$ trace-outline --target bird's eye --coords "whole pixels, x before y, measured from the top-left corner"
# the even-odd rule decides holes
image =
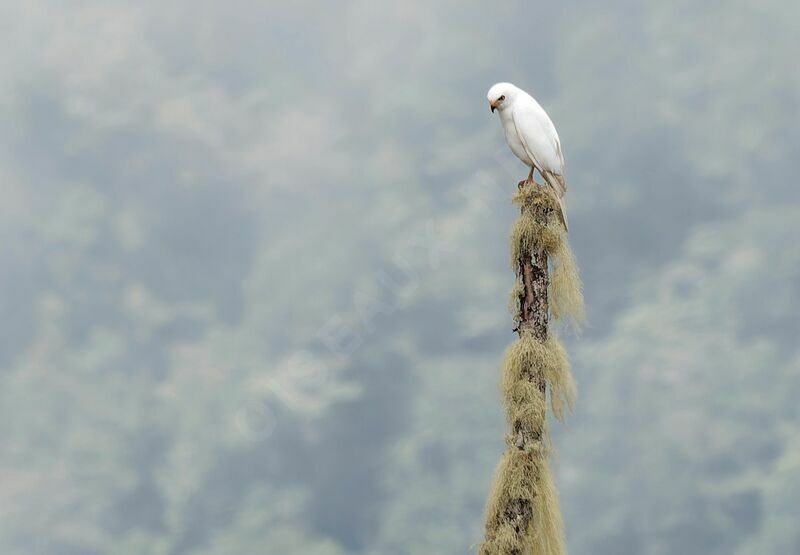
[[[505,95],[501,95],[498,100],[500,101],[504,101],[505,99]]]

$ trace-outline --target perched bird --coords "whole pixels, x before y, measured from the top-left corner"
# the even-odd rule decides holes
[[[554,190],[559,201],[561,220],[567,230],[567,219],[563,201],[567,188],[564,176],[564,160],[558,135],[553,123],[545,111],[533,97],[523,90],[510,83],[497,83],[489,89],[487,96],[492,113],[497,110],[504,130],[507,143],[514,154],[531,169],[527,179],[519,183],[520,187],[533,182],[533,171],[538,170],[547,184]]]

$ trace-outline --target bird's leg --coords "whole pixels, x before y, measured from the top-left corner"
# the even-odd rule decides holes
[[[520,181],[518,184],[518,189],[522,189],[526,185],[534,182],[533,177],[534,170],[534,166],[531,166],[531,169],[528,176],[526,180]]]

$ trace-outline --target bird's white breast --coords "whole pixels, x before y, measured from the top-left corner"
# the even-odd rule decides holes
[[[522,162],[528,166],[533,165],[533,162],[528,155],[521,141],[512,116],[512,111],[509,109],[500,111],[500,118],[504,131],[506,141],[509,147],[512,151]]]

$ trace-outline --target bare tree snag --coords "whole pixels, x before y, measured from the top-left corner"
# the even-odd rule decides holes
[[[550,288],[549,259],[555,253],[568,252],[565,233],[557,214],[557,200],[547,188],[532,182],[520,190],[513,200],[520,206],[520,217],[512,232],[512,257],[517,278],[515,315],[516,329],[519,337],[507,352],[502,371],[505,403],[510,427],[506,450],[499,465],[487,507],[486,538],[480,549],[481,555],[565,555],[561,520],[554,488],[547,464],[546,401],[548,386],[555,415],[560,416],[562,398],[570,405],[572,382],[565,353],[556,339],[549,336],[550,306],[548,295]]]
[[[534,337],[543,342],[547,339],[549,318],[548,303],[548,254],[542,245],[535,245],[532,249],[523,251],[517,262],[517,279],[522,281],[522,290],[519,296],[520,322],[517,330],[520,337],[526,333],[532,333]],[[532,516],[531,502],[523,499],[511,499],[505,510],[505,516],[509,521],[514,523],[518,533],[522,535],[527,534]],[[532,429],[527,429],[521,421],[513,422],[515,439],[515,447],[522,452],[526,452],[526,447],[542,441],[544,432],[543,425]],[[535,222],[543,227],[547,225],[550,212],[545,202],[536,202],[537,196],[530,202],[523,203],[520,209],[521,216],[528,210]],[[541,370],[529,374],[527,378],[539,388],[543,396],[546,395],[546,383]],[[522,555],[521,551],[514,550],[508,555]],[[537,183],[531,183],[527,187],[538,187]],[[535,455],[527,453],[528,458]]]

